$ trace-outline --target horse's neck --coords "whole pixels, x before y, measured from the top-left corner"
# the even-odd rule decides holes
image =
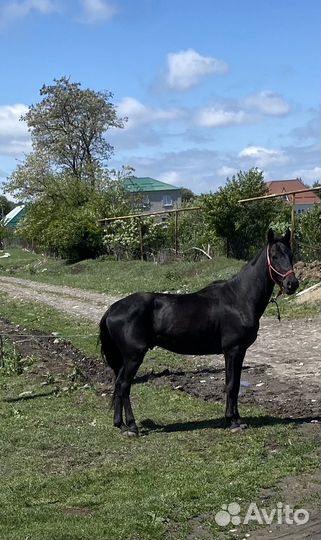
[[[242,287],[246,300],[246,304],[253,308],[256,315],[260,318],[265,310],[268,304],[274,288],[274,284],[269,275],[267,264],[266,249],[264,248],[258,256],[253,261],[249,262],[240,274],[240,278],[246,285]]]

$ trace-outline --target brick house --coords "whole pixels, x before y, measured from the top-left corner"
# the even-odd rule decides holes
[[[304,184],[301,179],[292,179],[288,180],[275,180],[267,182],[267,186],[271,194],[280,194],[289,192],[297,190],[301,190],[309,187]],[[300,214],[303,213],[311,208],[316,204],[320,204],[320,199],[316,193],[312,191],[308,191],[304,193],[297,193],[295,196],[295,207],[296,213]],[[292,202],[292,196],[283,195],[285,200],[290,203]]]

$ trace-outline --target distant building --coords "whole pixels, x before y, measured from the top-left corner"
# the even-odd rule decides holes
[[[181,207],[182,199],[182,195],[181,188],[172,185],[149,177],[129,177],[124,180],[125,189],[131,193],[137,195],[137,201],[133,201],[137,208],[141,209],[142,213],[155,212],[176,209]]]
[[[11,229],[15,229],[18,225],[24,216],[26,211],[25,207],[26,206],[22,205],[21,206],[17,206],[10,211],[3,219],[3,224],[6,228]]]
[[[278,194],[282,195],[284,192],[284,200],[290,204],[291,204],[292,200],[292,195],[287,196],[286,193],[289,192],[304,189],[308,187],[299,179],[291,179],[289,180],[275,180],[267,182],[267,186],[271,194]],[[320,199],[314,191],[308,191],[304,193],[297,193],[295,196],[295,211],[299,214],[303,213],[312,207],[316,204],[320,204]]]

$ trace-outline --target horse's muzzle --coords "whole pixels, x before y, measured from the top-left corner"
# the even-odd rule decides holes
[[[285,280],[284,285],[284,291],[287,293],[285,294],[291,295],[295,293],[299,286],[299,282],[297,278],[293,275],[294,276],[290,276]]]

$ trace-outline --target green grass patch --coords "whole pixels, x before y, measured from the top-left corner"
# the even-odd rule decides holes
[[[72,392],[60,392],[56,395],[37,397],[37,383],[24,375],[8,377],[5,385],[0,385],[0,400],[17,395],[27,388],[36,398],[14,402],[2,401],[0,418],[1,486],[0,496],[1,514],[0,537],[15,540],[30,538],[34,540],[97,539],[147,539],[184,538],[192,526],[194,516],[207,514],[207,525],[219,534],[214,518],[221,505],[235,500],[244,503],[254,500],[261,488],[273,487],[282,477],[314,470],[318,465],[317,445],[314,440],[307,441],[293,425],[257,426],[237,436],[232,436],[219,426],[223,411],[221,406],[204,402],[167,388],[157,388],[150,384],[133,386],[133,401],[137,415],[142,421],[153,418],[152,429],[145,429],[142,436],[134,440],[124,439],[111,425],[111,415],[106,406],[106,402],[91,390],[80,387]],[[258,414],[254,409],[248,409],[248,415]],[[273,440],[273,453],[269,451]]]
[[[64,261],[45,257],[14,248],[8,252],[12,255],[5,259],[0,259],[0,275],[8,275],[58,285],[64,285],[118,295],[135,292],[140,290],[153,291],[192,291],[203,287],[216,279],[226,279],[237,273],[245,262],[219,257],[213,261],[205,260],[197,263],[189,262],[175,262],[168,264],[158,264],[151,262],[134,260],[130,261],[118,261],[101,258],[94,260],[87,260],[72,264],[66,264]]]
[[[288,297],[284,295],[277,300],[279,305],[281,318],[286,319],[303,319],[315,317],[320,316],[320,303],[318,302],[297,303],[294,297]],[[275,304],[269,304],[265,312],[265,316],[277,316],[277,309]]]
[[[133,407],[142,427],[142,436],[137,439],[124,439],[112,425],[112,416],[105,399],[80,383],[73,385],[47,381],[45,394],[41,379],[32,375],[27,361],[19,358],[23,370],[0,371],[0,456],[1,487],[0,492],[0,537],[9,540],[61,540],[118,539],[161,540],[169,538],[181,540],[193,529],[195,516],[206,516],[205,525],[215,537],[221,536],[221,529],[216,525],[214,515],[223,505],[237,500],[242,506],[256,500],[262,488],[274,487],[276,500],[280,500],[277,489],[278,482],[284,477],[315,471],[319,465],[318,446],[314,436],[308,438],[295,424],[285,424],[252,407],[243,409],[244,416],[255,418],[255,427],[233,436],[222,428],[223,405],[203,401],[167,387],[156,386],[151,383],[133,385]],[[1,299],[2,315],[24,328],[57,332],[89,354],[95,351],[94,325],[70,319],[45,306],[9,300],[3,295]],[[158,349],[152,352],[155,365],[171,363],[175,355],[166,355]],[[19,399],[26,391],[31,398]]]

